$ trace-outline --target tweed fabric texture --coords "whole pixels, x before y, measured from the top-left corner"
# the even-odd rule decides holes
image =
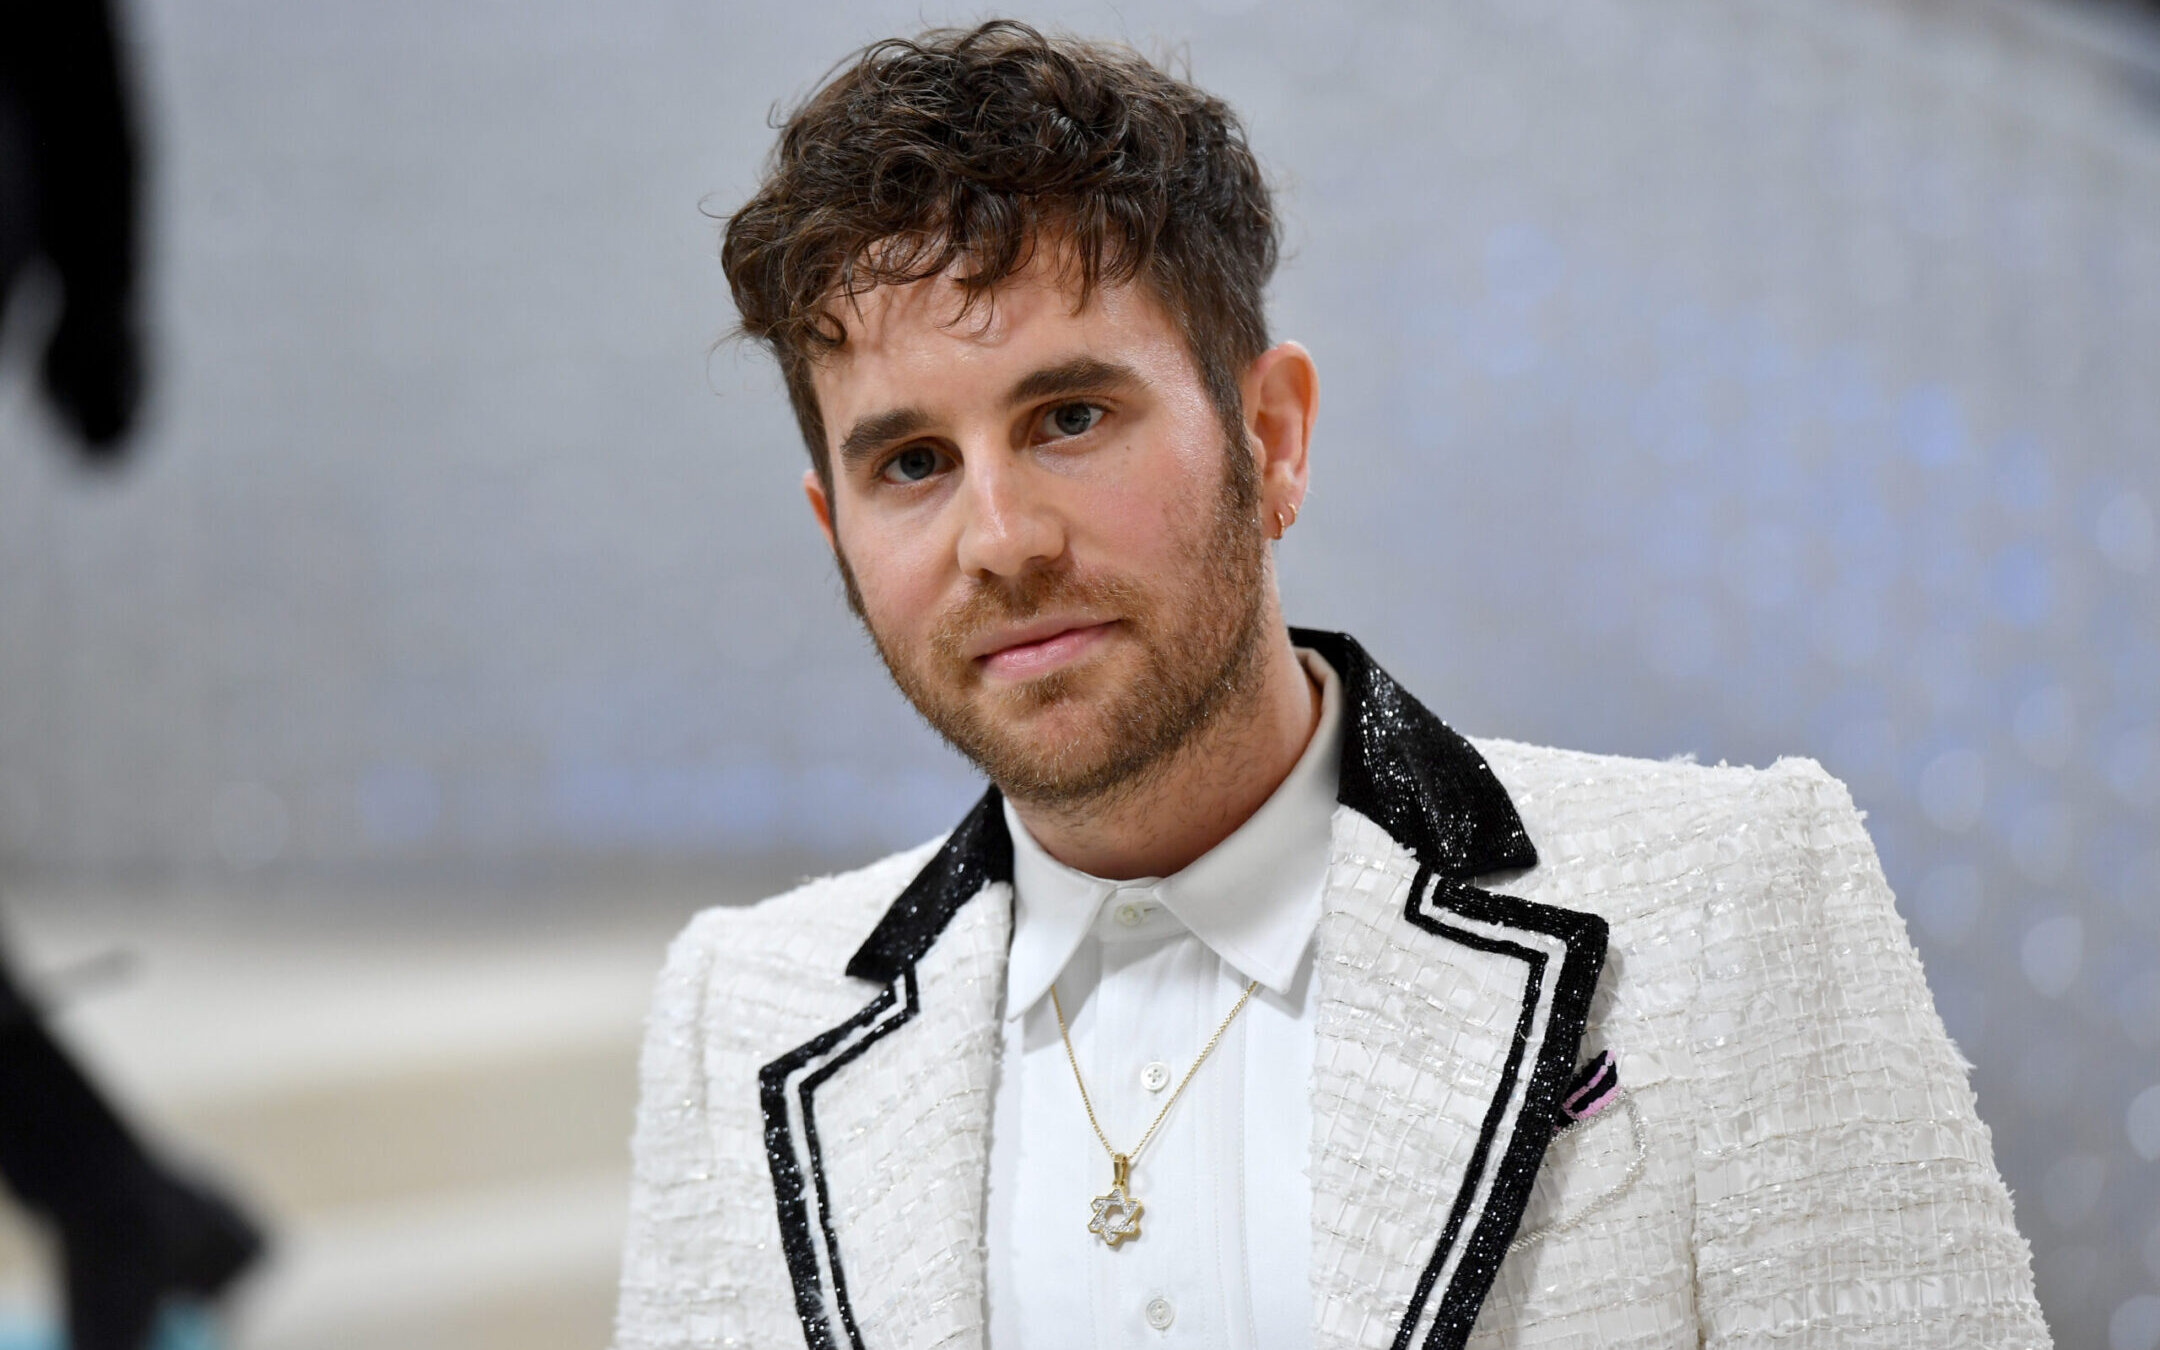
[[[1609,1111],[1554,1139],[1523,1225],[1526,1234],[1604,1200],[1580,1225],[1528,1243],[1503,1264],[1471,1344],[1482,1346],[1712,1347],[2030,1347],[2050,1344],[2033,1292],[2028,1247],[2019,1235],[1959,1055],[1945,1033],[1859,815],[1844,787],[1810,760],[1785,760],[1766,770],[1648,763],[1479,741],[1540,849],[1540,866],[1496,888],[1606,917],[1612,946],[1583,1050],[1612,1050],[1648,1150],[1639,1178],[1607,1200],[1635,1157],[1629,1111]]]
[[[1543,1153],[1560,1087],[1574,1063],[1605,942],[1603,922],[1581,923],[1581,914],[1497,896],[1435,874],[1373,821],[1346,805],[1336,819],[1337,855],[1314,953],[1319,1012],[1313,1077],[1316,1340],[1321,1345],[1461,1347],[1515,1231]]]
[[[1319,1003],[1313,1076],[1313,1281],[1316,1348],[1384,1350],[1394,1343],[1424,1268],[1418,1255],[1434,1247],[1476,1147],[1488,1104],[1503,1086],[1501,1074],[1527,985],[1520,964],[1498,954],[1447,949],[1403,918],[1419,861],[1361,813],[1338,809],[1336,852],[1316,944],[1314,976]]]
[[[776,1055],[858,1012],[877,987],[844,977],[842,966],[935,848],[935,841],[848,875],[821,879],[752,907],[705,910],[674,941],[655,990],[640,1067],[641,1099],[633,1141],[632,1199],[614,1344],[620,1350],[799,1345],[803,1340],[775,1212],[759,1099],[758,1070]],[[845,1251],[853,1305],[882,1345],[933,1346],[978,1342],[985,1291],[980,1227],[999,998],[1010,916],[1009,892],[993,886],[963,908],[919,972],[942,996],[926,1001],[908,1037],[881,1042],[848,1067],[848,1088],[819,1098],[828,1180],[839,1228],[862,1245]],[[875,1133],[877,1148],[850,1147]]]
[[[1611,940],[1580,1057],[1612,1051],[1623,1096],[1612,1107],[1555,1135],[1470,1339],[1472,1346],[2047,1346],[2021,1241],[1957,1054],[1944,1033],[1859,817],[1842,787],[1807,760],[1757,770],[1651,763],[1479,741],[1538,849],[1538,867],[1480,882],[1490,890],[1605,918]],[[671,949],[649,1022],[616,1350],[802,1344],[759,1117],[759,1067],[859,1012],[880,987],[841,973],[850,955],[932,852],[928,846],[755,906],[700,915]],[[1320,1015],[1313,1071],[1313,1287],[1317,1346],[1392,1346],[1498,1080],[1525,986],[1522,966],[1441,941],[1406,917],[1418,861],[1367,815],[1341,807],[1314,964]],[[874,1347],[983,1345],[982,1195],[1010,895],[994,882],[964,906],[921,961],[918,1022],[873,1045],[820,1089],[818,1118],[839,1243],[862,1344]]]

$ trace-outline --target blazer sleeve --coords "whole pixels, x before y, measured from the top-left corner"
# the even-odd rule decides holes
[[[1705,1347],[2047,1347],[2050,1340],[2034,1295],[2029,1256],[1966,1077],[1968,1067],[1945,1033],[1870,840],[1844,786],[1811,761],[1784,761],[1759,776],[1759,796],[1741,818],[1734,844],[1751,858],[1740,885],[1719,889],[1707,900],[1702,989],[1691,1027],[1698,1086],[1695,1235],[1698,1311]]]
[[[724,1267],[715,1248],[726,1193],[708,1122],[705,1081],[704,1015],[714,947],[708,922],[694,923],[672,944],[649,1010],[639,1069],[639,1103],[632,1139],[632,1184],[614,1341],[615,1350],[682,1350],[710,1343],[709,1331],[723,1318],[715,1274]]]

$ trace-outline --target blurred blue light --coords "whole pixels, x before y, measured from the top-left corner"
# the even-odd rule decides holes
[[[1649,612],[1641,634],[1645,658],[1651,668],[1672,682],[1694,681],[1707,673],[1718,660],[1721,647],[1720,626],[1717,614],[1701,597],[1691,594],[1677,594],[1664,597]]]
[[[424,765],[405,763],[381,763],[362,770],[357,787],[357,807],[363,831],[371,846],[395,850],[410,848],[426,841],[435,831],[442,817],[443,793],[435,774]]]
[[[2021,543],[2000,549],[1990,561],[1989,580],[1994,612],[2002,621],[2018,628],[2035,628],[2050,619],[2057,599],[2053,567],[2047,556],[2034,545]]]
[[[1495,228],[1487,237],[1484,253],[1484,270],[1488,294],[1500,305],[1521,308],[1533,307],[1553,294],[1566,272],[1566,259],[1555,240],[1538,225],[1522,223]]]
[[[1742,529],[1729,539],[1723,557],[1724,579],[1729,590],[1753,609],[1775,609],[1791,601],[1799,589],[1802,546],[1796,532],[1774,516]]]
[[[1898,424],[1902,445],[1914,461],[1929,468],[1945,467],[1961,459],[1967,446],[1964,421],[1955,398],[1948,390],[1938,386],[1918,386],[1906,392],[1899,403]]]
[[[1994,496],[2000,506],[2014,517],[2029,519],[2042,516],[2054,506],[2058,492],[2055,476],[2042,449],[2031,437],[2021,434],[2005,438],[1996,445],[1992,454]]]
[[[1847,584],[1820,595],[1813,607],[1813,632],[1817,647],[1834,665],[1851,670],[1863,669],[1873,663],[1880,651],[1883,626],[1880,600],[1876,591],[1865,585]]]

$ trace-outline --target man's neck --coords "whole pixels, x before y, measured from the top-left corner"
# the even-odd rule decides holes
[[[1032,836],[1053,858],[1081,872],[1108,879],[1167,876],[1182,870],[1228,837],[1268,800],[1297,764],[1317,726],[1321,710],[1320,692],[1303,669],[1284,627],[1277,620],[1261,656],[1258,676],[1244,698],[1218,710],[1207,727],[1143,784],[1098,807],[1068,810],[1015,799],[1012,806]]]

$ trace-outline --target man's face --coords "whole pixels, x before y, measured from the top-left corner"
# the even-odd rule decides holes
[[[1271,592],[1252,451],[1226,442],[1226,431],[1173,319],[1146,291],[1132,284],[1098,289],[1081,310],[1056,277],[1038,267],[1013,278],[962,318],[960,290],[948,277],[872,292],[843,314],[848,342],[812,373],[832,463],[830,496],[812,475],[805,485],[838,556],[853,602],[899,687],[932,725],[1017,800],[1069,806],[1110,796],[1161,764],[1254,682]]]

